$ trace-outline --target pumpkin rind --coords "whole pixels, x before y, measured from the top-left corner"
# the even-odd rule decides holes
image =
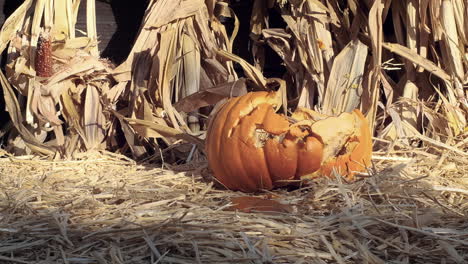
[[[322,175],[333,176],[333,170],[335,170],[341,175],[345,175],[348,180],[354,180],[356,172],[364,172],[371,165],[372,145],[372,140],[368,121],[360,111],[356,109],[352,113],[355,119],[355,128],[356,130],[353,136],[349,138],[349,143],[357,143],[351,151],[339,156],[330,158],[323,163],[321,170]]]

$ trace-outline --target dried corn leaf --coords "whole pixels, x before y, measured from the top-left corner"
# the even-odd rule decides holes
[[[165,137],[172,137],[177,139],[181,139],[198,145],[200,149],[204,149],[204,145],[203,140],[200,139],[196,137],[180,131],[178,130],[165,125],[163,125],[156,123],[143,120],[128,118],[123,119],[128,122],[130,125],[135,126],[144,126],[154,130],[160,134]]]
[[[45,155],[53,155],[57,152],[53,147],[47,146],[39,142],[35,137],[23,124],[24,118],[23,120],[22,112],[19,105],[15,95],[3,72],[0,71],[0,78],[1,86],[3,87],[5,103],[6,108],[15,127],[21,135],[28,148],[38,153]]]
[[[429,72],[437,76],[445,81],[450,81],[450,76],[444,70],[439,67],[433,62],[421,56],[417,53],[405,47],[395,43],[383,43],[382,46],[386,49],[397,54],[422,67]]]
[[[462,58],[461,51],[459,47],[460,46],[457,28],[456,19],[454,12],[453,2],[448,0],[443,0],[441,8],[441,22],[444,32],[444,37],[445,47],[447,50],[447,56],[445,60],[446,64],[451,67],[451,72],[455,74],[459,79],[463,79],[464,75],[464,68],[462,62]]]
[[[330,115],[335,115],[344,112],[350,112],[359,107],[363,88],[361,84],[363,79],[364,69],[367,57],[367,46],[358,40],[356,40],[348,44],[335,58],[331,71],[322,105],[323,112]]]
[[[84,142],[84,144],[88,146],[91,145],[87,142],[87,138],[84,131],[81,126],[80,121],[82,119],[81,116],[78,111],[77,107],[69,93],[72,89],[71,86],[70,88],[64,91],[61,95],[61,101],[63,108],[64,113],[64,117],[68,122],[69,125],[70,123],[70,128],[75,129]],[[70,86],[74,85],[71,81],[66,83]]]
[[[0,54],[4,51],[7,46],[9,41],[14,38],[18,30],[20,29],[25,18],[26,13],[31,6],[33,1],[31,0],[25,0],[12,14],[12,15],[7,18],[3,24],[0,33]]]
[[[62,81],[74,75],[81,76],[94,72],[103,71],[107,70],[110,71],[104,63],[98,57],[88,56],[84,56],[79,56],[74,58],[68,65],[64,66],[61,70],[57,72],[46,81],[45,85],[53,85]]]
[[[260,89],[265,90],[266,88],[266,80],[262,73],[257,69],[243,59],[231,53],[227,52],[223,50],[218,50],[217,53],[220,56],[226,59],[231,60],[240,64],[243,70],[247,77],[252,80],[259,90]]]
[[[54,28],[52,36],[53,36],[54,40],[64,40],[70,37],[69,17],[68,8],[71,3],[71,1],[52,1],[50,2],[54,4]]]
[[[182,92],[184,97],[189,96],[196,93],[200,90],[200,71],[201,67],[200,60],[200,53],[196,46],[194,41],[187,35],[184,34],[182,37],[182,49],[183,73],[181,73],[183,76],[183,85]],[[187,120],[190,130],[194,132],[199,132],[200,128],[197,112],[190,111],[188,116],[188,120]]]
[[[55,107],[56,105],[56,99],[49,95],[42,94],[42,90],[40,85],[41,84],[37,83],[33,92],[31,96],[31,110],[34,114],[38,118],[45,123],[49,123],[50,125],[57,126],[62,124],[62,122],[59,118]]]
[[[68,3],[67,8],[67,12],[69,15],[67,16],[68,20],[68,24],[69,28],[70,36],[71,39],[75,38],[75,26],[77,22],[78,14],[81,1],[82,0],[75,0],[71,3]]]
[[[160,44],[160,49],[157,55],[159,68],[159,74],[157,82],[159,83],[158,92],[159,92],[159,96],[162,100],[162,104],[172,124],[176,129],[181,129],[175,115],[171,100],[173,94],[171,88],[170,82],[172,81],[174,74],[175,54],[176,50],[177,32],[176,30],[171,29],[161,33]]]
[[[87,35],[90,39],[92,44],[91,45],[90,54],[93,56],[98,57],[99,53],[97,43],[97,39],[96,18],[96,13],[95,0],[87,0],[86,4],[86,21]]]
[[[213,105],[225,98],[235,97],[243,95],[247,93],[246,85],[244,77],[239,79],[239,80],[232,82],[227,83],[211,88],[201,91],[186,97],[178,101],[174,106],[177,111],[182,111],[188,113],[196,110],[202,107]]]
[[[260,0],[254,0],[252,8],[252,13],[250,21],[250,31],[251,29],[250,37],[253,41],[252,51],[253,55],[254,63],[255,68],[261,71],[263,69],[265,61],[265,56],[264,51],[263,44],[259,43],[260,38],[262,31],[266,26],[268,18],[267,5],[266,1]]]
[[[146,155],[146,150],[135,131],[129,124],[125,119],[125,117],[117,112],[118,111],[110,110],[113,114],[119,121],[123,133],[126,141],[127,146],[131,149],[132,154],[137,158],[138,158],[142,157]]]
[[[100,96],[98,90],[92,85],[88,85],[86,89],[86,95],[84,105],[84,113],[83,117],[84,129],[86,137],[85,145],[87,149],[100,149],[102,143],[104,139],[105,133],[105,118],[100,100]]]
[[[361,103],[361,108],[365,114],[367,112],[367,118],[369,122],[372,132],[375,131],[376,125],[377,110],[379,99],[381,98],[379,88],[383,78],[381,71],[382,56],[383,36],[382,28],[383,26],[383,7],[381,1],[375,1],[370,9],[368,21],[369,32],[371,43],[370,43],[372,54],[372,63],[369,70],[366,89],[364,89],[363,100]]]
[[[406,4],[406,9],[400,8],[400,12],[404,12],[406,16],[406,21],[408,28],[406,31],[406,47],[414,53],[418,53],[417,44],[417,25],[419,24],[418,17],[418,2],[413,0],[408,0]],[[415,83],[416,79],[416,65],[406,59],[406,73],[407,79],[403,89],[401,100],[417,100],[419,91],[418,87]],[[401,112],[400,114],[402,121],[412,125],[413,127],[417,127],[417,115],[416,110],[411,104],[405,103],[401,105]],[[399,137],[407,137],[412,136],[411,131],[403,128],[403,134]],[[388,134],[389,140],[395,140],[397,136]]]
[[[266,29],[261,32],[268,44],[281,58],[290,72],[295,74],[299,70],[300,66],[296,60],[295,54],[289,42],[292,36],[283,29],[274,28],[276,29]]]

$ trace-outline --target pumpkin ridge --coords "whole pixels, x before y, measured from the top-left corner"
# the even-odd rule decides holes
[[[270,177],[270,172],[267,164],[265,160],[265,154],[263,148],[259,148],[255,145],[257,140],[256,138],[257,132],[256,130],[258,125],[262,123],[266,116],[270,113],[271,105],[262,103],[257,105],[254,111],[251,112],[251,114],[242,118],[242,122],[246,122],[241,125],[242,129],[241,132],[241,136],[246,139],[247,144],[246,145],[245,151],[252,152],[252,156],[245,159],[243,164],[247,164],[249,173],[254,180],[257,179],[256,183],[259,188],[264,189],[272,189],[272,181]],[[257,162],[252,162],[254,158]]]
[[[236,98],[232,98],[230,103],[228,103],[217,113],[218,119],[214,119],[215,122],[221,120],[223,121],[222,126],[219,126],[220,128],[214,132],[217,149],[218,150],[214,153],[219,157],[217,158],[221,161],[219,165],[223,168],[218,168],[222,171],[214,171],[216,178],[216,176],[224,180],[224,184],[229,188],[235,188],[235,181],[232,181],[231,177],[232,173],[231,167],[232,163],[236,161],[236,158],[230,156],[230,153],[226,153],[222,151],[228,144],[228,148],[233,148],[232,144],[228,141],[222,140],[226,132],[226,127],[230,126],[230,122],[227,122],[232,114],[236,109],[243,97],[238,97]],[[237,171],[241,177],[243,176],[242,170]],[[218,166],[217,162],[213,162],[217,164],[214,166]],[[233,160],[229,160],[230,157]]]
[[[250,159],[244,159],[242,155],[248,153],[259,158],[264,155],[262,149],[255,147],[253,140],[251,140],[255,132],[254,128],[263,119],[268,110],[269,105],[263,103],[259,105],[251,104],[249,111],[243,111],[243,116],[238,118],[235,124],[230,125],[230,134],[227,138],[230,142],[234,142],[235,148],[236,149],[228,150],[236,154],[236,162],[239,167],[239,173],[242,173],[242,178],[244,178],[249,189],[256,189],[261,188],[270,189],[272,184],[271,179],[268,178],[269,172],[266,163],[256,165],[252,164]],[[237,173],[236,172],[231,165],[229,170],[233,173]],[[261,163],[261,159],[257,161]]]
[[[226,109],[229,109],[229,107],[237,102],[241,98],[233,98],[233,99],[225,103],[220,108],[209,124],[210,129],[206,139],[209,144],[207,145],[208,153],[208,161],[216,177],[221,177],[220,181],[221,183],[228,173],[225,166],[224,162],[219,163],[214,161],[213,155],[219,155],[221,160],[223,160],[223,156],[221,152],[222,138],[219,134],[222,134],[223,126],[215,126],[213,129],[213,124],[217,124],[218,121],[224,119],[227,114]],[[213,139],[214,144],[210,143]],[[226,183],[222,184],[230,185]]]

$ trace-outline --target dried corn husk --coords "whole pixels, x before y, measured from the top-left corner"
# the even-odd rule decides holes
[[[158,125],[169,126],[181,132],[191,134],[198,132],[200,125],[196,109],[191,109],[190,113],[179,112],[174,108],[173,104],[190,95],[236,80],[237,76],[234,71],[232,62],[219,59],[217,50],[228,50],[233,43],[218,20],[212,18],[208,6],[202,1],[161,0],[152,2],[144,19],[145,23],[127,60],[114,70],[114,76],[119,81],[118,86],[126,86],[130,88],[124,100],[129,102],[129,113],[124,116],[134,119],[142,120],[138,127],[131,125],[134,129],[124,131],[126,138],[135,138],[136,134],[140,135],[146,138],[155,137],[161,138],[167,142],[174,142],[163,134],[156,135],[147,121],[152,122]]]
[[[102,101],[101,97],[115,81],[110,76],[113,66],[107,61],[99,58],[95,31],[94,0],[88,0],[87,5],[88,18],[87,23],[89,34],[85,37],[75,38],[75,23],[80,1],[61,1],[39,0],[25,2],[9,19],[9,23],[5,23],[2,32],[2,47],[8,46],[6,77],[10,85],[18,90],[21,95],[18,99],[13,93],[5,93],[5,99],[10,102],[18,101],[19,108],[9,107],[10,116],[18,115],[17,111],[25,110],[26,127],[21,124],[21,119],[17,119],[13,122],[21,137],[27,143],[23,150],[37,152],[37,148],[31,149],[32,134],[38,143],[44,143],[52,149],[40,153],[49,153],[53,149],[63,155],[69,155],[74,150],[105,149],[104,141],[110,121],[109,116],[104,113],[104,109],[113,107],[117,99],[114,95],[113,100]],[[74,146],[68,144],[73,138]],[[47,143],[45,135],[49,135]]]

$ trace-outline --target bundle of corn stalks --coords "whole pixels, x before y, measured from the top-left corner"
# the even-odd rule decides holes
[[[265,1],[255,0],[251,24],[256,46],[268,45],[280,55],[287,69],[285,78],[288,82],[288,95],[291,100],[297,100],[297,105],[317,109],[328,114],[336,114],[359,107],[366,113],[379,138],[393,141],[397,139],[409,140],[416,138],[435,145],[431,139],[447,143],[466,131],[467,103],[467,94],[462,87],[468,85],[468,41],[467,37],[468,13],[465,1],[349,1],[345,3],[337,1]],[[267,12],[270,8],[278,8],[287,27],[283,28],[269,28]],[[254,54],[258,67],[262,66],[263,48],[256,48]]]
[[[223,25],[214,16],[214,3],[206,5],[202,0],[192,1],[168,0],[150,2],[141,30],[130,54],[127,60],[115,69],[114,76],[119,82],[117,86],[126,90],[121,99],[127,106],[125,110],[115,114],[119,118],[127,143],[135,157],[143,156],[147,151],[144,143],[151,143],[149,139],[153,138],[160,139],[167,145],[173,144],[176,137],[180,135],[195,143],[202,143],[191,135],[197,135],[200,130],[199,116],[195,107],[183,103],[181,99],[209,88],[225,90],[235,84],[238,79],[231,62],[222,61],[216,58],[216,50],[224,50],[231,51],[233,39],[229,39]],[[185,112],[178,112],[173,104],[179,101],[179,108],[190,109]]]
[[[300,106],[314,109],[325,114],[337,114],[359,108],[367,115],[380,144],[390,149],[400,144],[433,146],[465,156],[468,108],[466,87],[468,83],[468,8],[465,1],[438,0],[434,1],[375,1],[287,0],[251,1],[251,21],[239,21],[229,1],[201,0],[160,0],[150,1],[134,46],[126,61],[115,68],[98,56],[94,0],[87,0],[87,31],[83,37],[75,37],[75,23],[80,1],[28,0],[3,25],[1,49],[8,47],[7,77],[2,79],[7,107],[15,129],[9,135],[8,150],[53,154],[58,153],[71,154],[76,150],[107,149],[124,153],[130,151],[135,158],[157,153],[168,146],[179,146],[184,159],[189,160],[201,153],[207,117],[215,104],[228,97],[237,96],[252,90],[280,90],[283,96],[283,111],[288,112]],[[233,45],[241,23],[250,23],[250,39],[238,41],[238,45],[249,45],[254,60],[233,55]],[[286,69],[283,75],[268,79],[264,75],[265,59],[270,49],[279,55]],[[221,21],[225,18],[233,20],[233,30],[227,30]],[[233,64],[241,65],[243,77],[239,78]],[[279,18],[269,16],[273,12],[280,14]],[[283,23],[284,27],[269,27]],[[180,142],[191,143],[181,147]],[[19,150],[20,142],[26,145]]]
[[[15,130],[9,134],[7,149],[16,154],[22,154],[32,152],[51,155],[58,154],[69,154],[78,149],[104,149],[103,141],[109,130],[109,117],[103,110],[114,106],[120,93],[112,86],[115,82],[110,74],[113,67],[108,61],[99,58],[97,43],[96,25],[94,1],[86,1],[87,29],[85,36],[76,37],[76,24],[80,1],[27,0],[7,20],[2,27],[0,48],[1,52],[8,46],[6,72],[0,75],[4,92],[6,106]]]
[[[50,155],[59,154],[70,155],[76,150],[105,149],[124,151],[129,148],[136,158],[158,149],[159,144],[170,145],[178,142],[177,137],[201,144],[201,140],[189,135],[200,131],[197,111],[187,111],[186,115],[175,110],[173,103],[200,90],[212,88],[211,93],[204,97],[207,102],[193,106],[188,99],[177,106],[182,109],[194,109],[198,107],[211,105],[221,98],[246,92],[244,82],[238,79],[231,62],[216,59],[217,50],[231,51],[233,38],[228,37],[223,26],[215,17],[215,7],[221,12],[215,2],[206,4],[202,1],[152,1],[144,18],[144,23],[130,55],[124,63],[115,69],[107,60],[99,58],[97,46],[96,24],[94,0],[86,0],[87,30],[82,37],[75,36],[77,16],[81,1],[65,1],[32,0],[24,2],[4,24],[2,30],[1,51],[8,47],[6,76],[2,73],[2,83],[5,93],[6,107],[12,121],[3,128],[3,134],[8,134],[7,150],[16,154],[33,153]]]

